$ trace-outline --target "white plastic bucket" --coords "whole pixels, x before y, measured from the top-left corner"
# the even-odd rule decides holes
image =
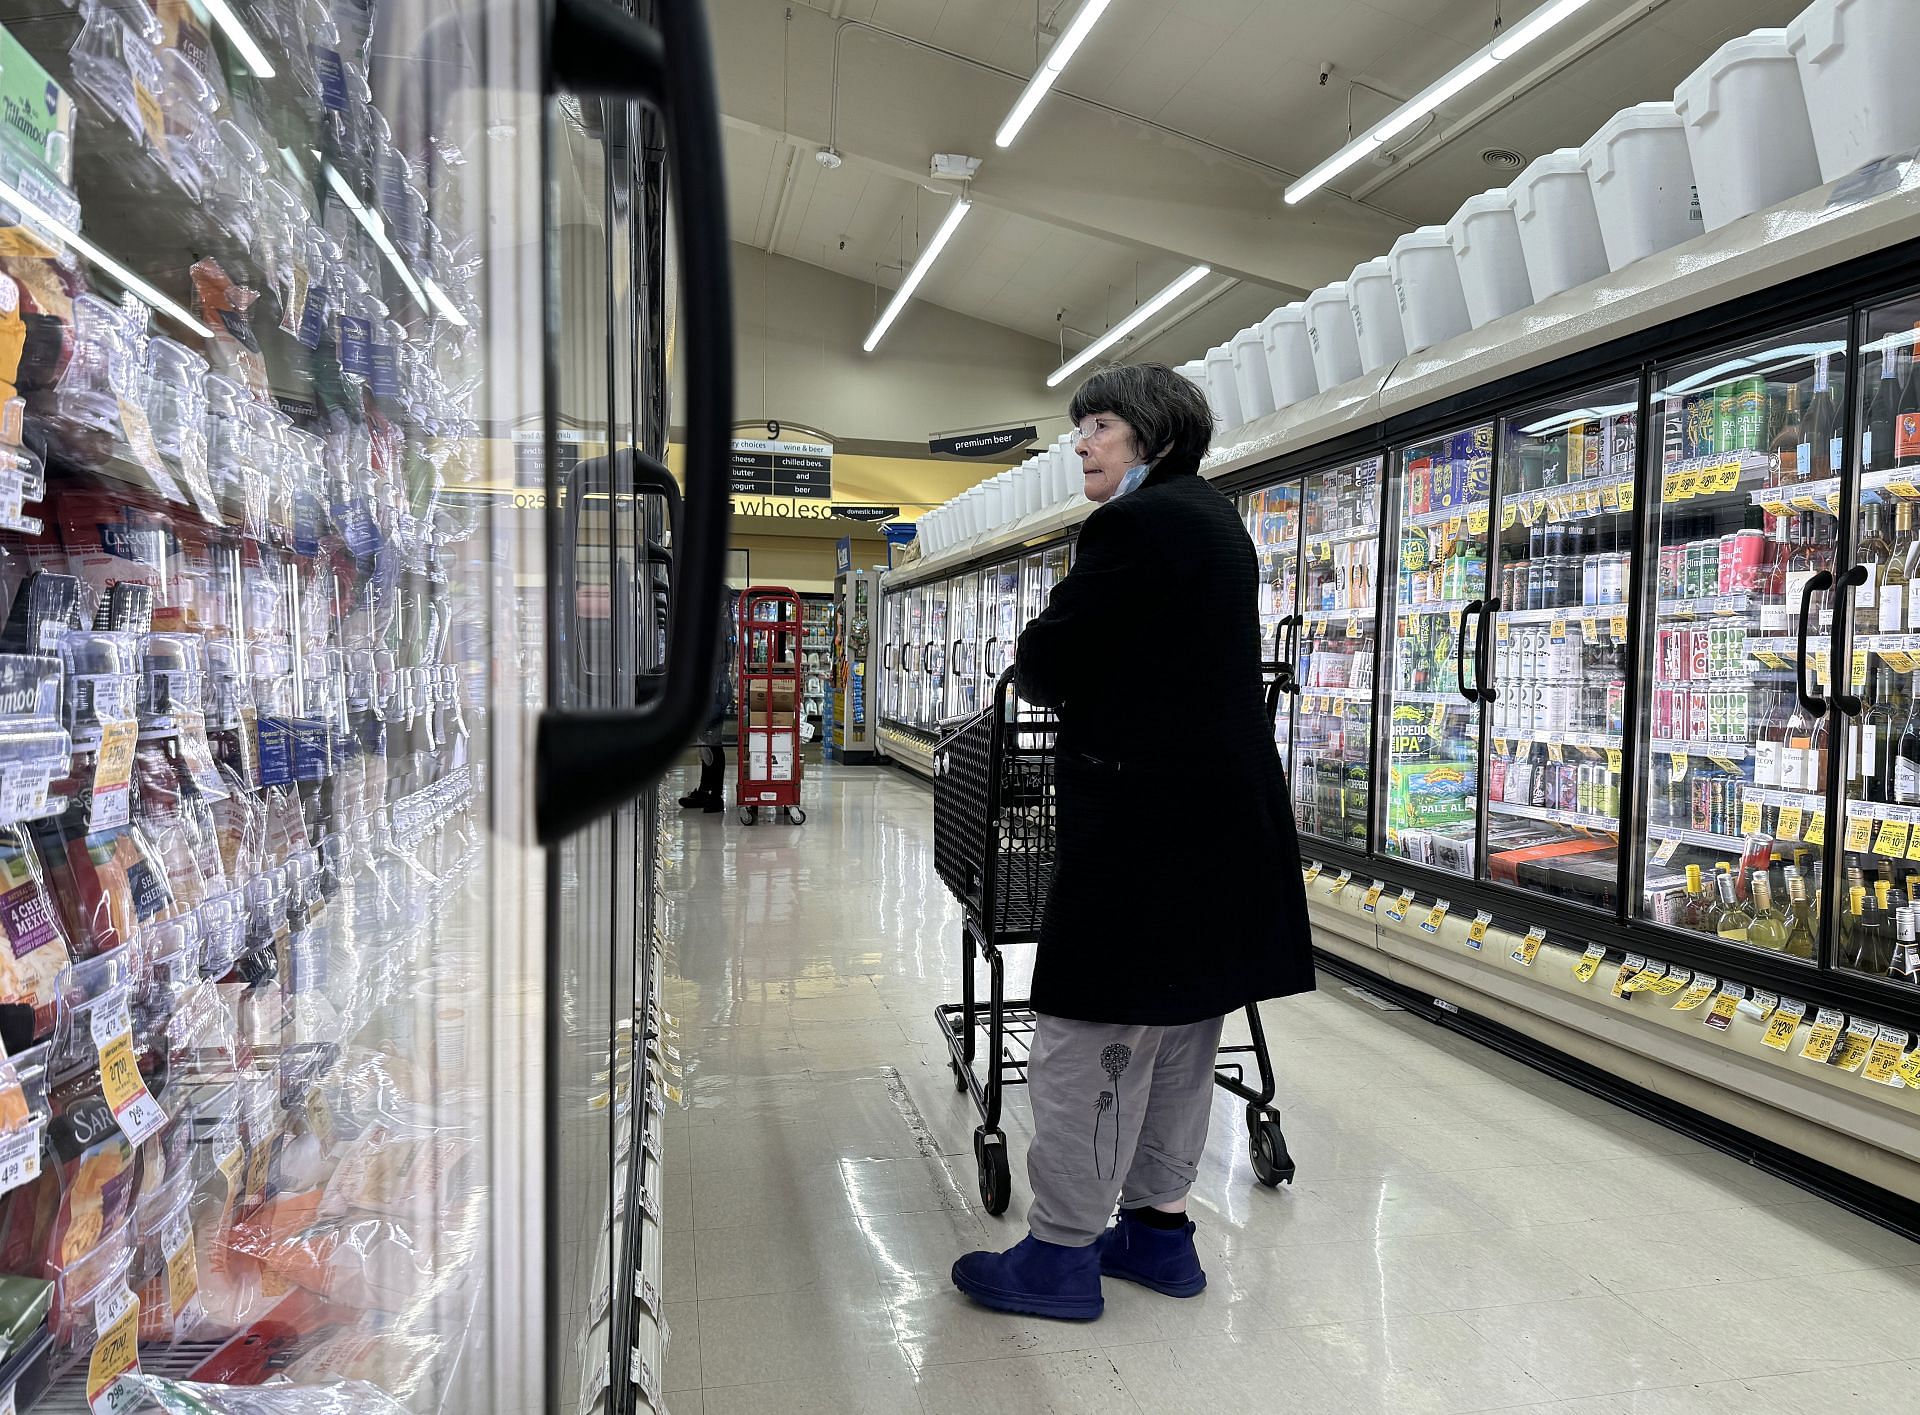
[[[1207,392],[1205,362],[1203,359],[1190,361],[1179,365],[1176,370],[1204,394]]]
[[[1619,111],[1581,149],[1581,160],[1593,189],[1596,211],[1611,270],[1616,271],[1648,255],[1691,240],[1704,230],[1685,133],[1685,124],[1673,102],[1647,102]]]
[[[1242,414],[1233,368],[1232,350],[1228,344],[1222,344],[1209,349],[1206,359],[1206,389],[1210,403],[1221,426],[1227,428],[1237,427],[1247,420]]]
[[[1408,351],[1416,351],[1466,333],[1471,327],[1459,271],[1445,226],[1423,226],[1398,238],[1387,256],[1394,283]]]
[[[1594,201],[1593,190],[1582,165],[1579,149],[1563,148],[1539,157],[1510,184],[1530,285],[1536,300],[1543,300],[1606,274],[1609,268]]]
[[[1346,280],[1348,300],[1355,330],[1362,371],[1369,373],[1391,365],[1405,356],[1407,349],[1390,267],[1384,256],[1357,265]]]
[[[1705,228],[1711,231],[1821,185],[1819,162],[1799,72],[1784,29],[1763,29],[1727,42],[1675,89],[1674,104],[1682,118]]]
[[[1920,53],[1920,5],[1911,0],[1815,0],[1787,26],[1787,41],[1797,63],[1823,182],[1832,182],[1874,159],[1920,146],[1920,85],[1913,80],[1915,56]]]
[[[1020,512],[1023,517],[1037,513],[1043,505],[1043,487],[1044,471],[1035,459],[1021,465],[1017,472]]]
[[[1334,282],[1311,293],[1304,302],[1307,315],[1309,337],[1317,384],[1320,389],[1330,389],[1358,377],[1361,372],[1360,356],[1346,282]]]
[[[1282,409],[1316,394],[1319,389],[1308,330],[1306,308],[1303,302],[1294,302],[1272,312],[1259,326],[1276,409]]]
[[[1275,411],[1272,386],[1266,362],[1264,349],[1258,325],[1239,331],[1230,342],[1231,354],[1240,408],[1248,422],[1268,415]]]
[[[1470,321],[1475,329],[1533,304],[1533,293],[1526,269],[1512,193],[1505,188],[1491,190],[1466,199],[1446,226],[1460,278]]]

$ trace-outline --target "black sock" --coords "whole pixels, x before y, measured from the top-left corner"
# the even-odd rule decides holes
[[[1168,1212],[1149,1206],[1145,1206],[1127,1211],[1135,1218],[1149,1228],[1172,1231],[1184,1229],[1189,1221],[1186,1212],[1174,1213]]]

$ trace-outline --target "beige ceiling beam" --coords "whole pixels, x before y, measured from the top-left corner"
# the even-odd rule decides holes
[[[731,122],[818,147],[831,142],[846,159],[923,181],[933,152],[962,152],[985,159],[970,193],[976,202],[1182,260],[1205,262],[1223,273],[1297,293],[1345,276],[1358,261],[1383,253],[1408,226],[1371,208],[1331,196],[1304,209],[1288,208],[1281,199],[1288,175],[1054,91],[1011,151],[995,149],[992,135],[1025,79],[830,17],[811,6],[770,4],[765,0],[717,0],[711,5],[723,98]],[[841,28],[837,108],[834,96],[835,35]]]

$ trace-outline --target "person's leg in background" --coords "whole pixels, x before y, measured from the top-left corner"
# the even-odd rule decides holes
[[[955,1284],[977,1301],[995,1309],[1085,1320],[1099,1316],[1102,1309],[1098,1242],[1111,1217],[1124,1180],[1131,1172],[1156,1070],[1156,1052],[1164,1029],[1083,1022],[1042,1015],[1036,1017],[1027,1071],[1034,1132],[1026,1163],[1035,1198],[1028,1214],[1029,1237],[1005,1253],[977,1252],[958,1260],[953,1271]]]
[[[684,809],[702,809],[710,814],[724,810],[724,786],[726,759],[723,742],[717,738],[712,742],[700,745],[701,767],[698,785],[693,791],[679,798],[679,805]]]
[[[1170,1296],[1189,1297],[1202,1291],[1207,1283],[1194,1243],[1194,1224],[1186,1217],[1187,1197],[1196,1176],[1208,1133],[1217,1056],[1224,1018],[1162,1029],[1139,1135],[1120,1195],[1120,1222],[1100,1239],[1102,1273],[1137,1282]]]

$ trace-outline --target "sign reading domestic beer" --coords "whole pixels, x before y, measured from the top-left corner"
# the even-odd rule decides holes
[[[832,448],[830,444],[735,438],[732,444],[730,490],[735,497],[785,497],[823,499],[831,498]]]
[[[838,504],[833,507],[833,515],[839,518],[872,523],[889,521],[899,515],[899,506],[888,506]]]
[[[1029,444],[1037,438],[1037,428],[1030,425],[1024,427],[953,434],[929,438],[929,449],[936,454],[969,457],[985,457],[998,455]]]

